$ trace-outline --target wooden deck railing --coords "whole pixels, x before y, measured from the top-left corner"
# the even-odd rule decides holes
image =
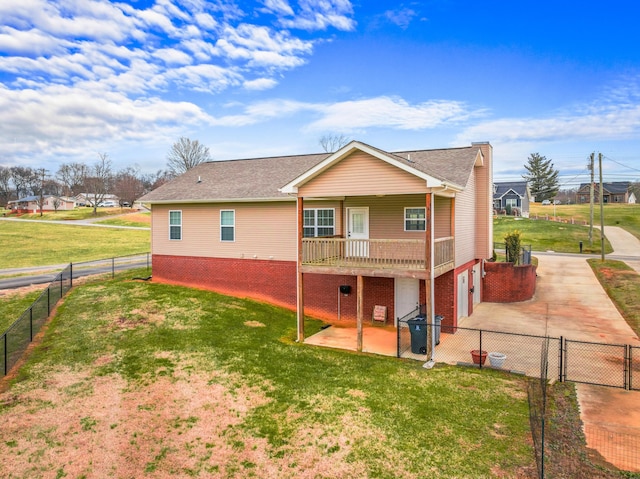
[[[358,267],[388,269],[425,269],[425,240],[385,239],[369,239],[365,240],[338,238],[302,238],[303,252],[302,265],[338,267]],[[454,256],[454,237],[435,239],[434,248],[434,260],[436,268],[453,262]]]

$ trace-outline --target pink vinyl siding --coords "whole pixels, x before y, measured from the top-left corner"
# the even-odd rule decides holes
[[[152,250],[154,254],[181,256],[194,256],[228,258],[238,258],[287,261],[295,261],[297,229],[296,224],[296,208],[294,202],[211,204],[185,205],[154,205],[152,211]],[[220,210],[235,210],[235,222],[234,241],[221,241],[220,218]],[[169,210],[174,211],[182,211],[182,240],[169,240]]]
[[[424,231],[404,231],[404,208],[423,208],[426,204],[426,194],[419,195],[401,195],[378,197],[349,197],[344,202],[345,208],[354,207],[369,207],[369,235],[371,239],[423,239],[425,235]],[[451,200],[447,198],[436,198],[435,205],[435,238],[450,237],[451,225]]]
[[[451,206],[453,201],[451,198],[436,196],[434,203],[434,235],[435,239],[452,236],[451,223],[451,216],[452,210]]]
[[[304,185],[299,188],[298,196],[307,197],[336,196],[357,196],[387,194],[402,194],[427,192],[426,181],[406,172],[387,163],[362,152],[355,152]]]
[[[284,261],[296,261],[297,241],[297,218],[295,201],[282,202],[205,204],[189,205],[154,205],[152,211],[152,254],[180,256],[192,256],[254,259]],[[221,241],[220,218],[220,210],[235,212],[234,241]],[[305,201],[304,208],[335,208],[336,216],[336,235],[342,234],[340,201]],[[182,240],[169,240],[169,211],[182,211]]]
[[[492,214],[493,210],[492,197],[493,190],[492,177],[492,148],[490,144],[486,143],[480,143],[476,145],[479,146],[484,157],[483,166],[474,168],[475,182],[475,212],[477,220],[476,225],[475,258],[487,258],[491,257],[493,250],[493,219]]]
[[[455,259],[456,267],[464,264],[475,259],[475,241],[477,229],[476,228],[476,212],[475,203],[476,199],[475,182],[475,175],[472,173],[466,188],[463,192],[457,193],[455,200],[455,236],[457,240],[455,242]]]

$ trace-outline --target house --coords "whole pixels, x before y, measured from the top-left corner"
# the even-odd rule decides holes
[[[623,181],[619,182],[602,182],[603,199],[603,203],[631,203],[635,202],[635,196],[630,190],[631,183],[627,181]],[[579,188],[576,195],[576,203],[590,203],[590,183],[582,183]],[[594,201],[599,203],[599,183],[594,182]]]
[[[40,196],[28,196],[8,202],[8,208],[14,213],[25,214],[36,213],[40,212]],[[42,211],[49,211],[72,210],[75,208],[75,200],[76,199],[53,195],[44,195],[43,200]]]
[[[93,207],[95,202],[97,196],[100,203],[98,205],[99,207],[103,206],[103,203],[109,206],[119,206],[119,200],[118,196],[111,194],[98,195],[91,193],[81,193],[75,196],[75,198],[78,206],[82,206]]]
[[[443,315],[442,325],[456,326],[458,319],[472,314],[473,305],[481,301],[484,260],[492,257],[492,146],[488,143],[475,143],[468,147],[417,151],[387,152],[354,140],[335,153],[205,162],[138,199],[152,209],[152,280],[211,289],[226,294],[258,299],[298,311],[298,340],[304,340],[304,315],[355,322],[359,325],[372,316],[375,306],[385,306],[391,323],[415,311],[418,305],[426,305],[427,320],[432,321],[435,314]]]
[[[497,212],[506,211],[516,211],[523,217],[529,217],[529,205],[533,200],[527,181],[518,181],[516,182],[494,182],[493,193],[494,208]]]

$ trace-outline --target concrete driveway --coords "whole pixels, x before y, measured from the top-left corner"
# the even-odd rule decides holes
[[[464,327],[552,336],[584,341],[640,346],[640,340],[626,323],[600,285],[588,264],[585,256],[534,252],[539,261],[535,298],[526,302],[506,304],[484,303],[476,306],[472,317],[466,318],[458,324]],[[587,444],[598,451],[611,463],[624,470],[640,471],[640,392],[578,383],[577,391]],[[605,233],[615,251],[606,258],[623,260],[640,272],[640,242],[633,236],[620,228],[606,227]]]

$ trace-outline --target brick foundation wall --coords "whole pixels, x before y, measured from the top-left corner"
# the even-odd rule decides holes
[[[457,321],[455,307],[455,288],[456,288],[454,271],[452,270],[434,279],[434,302],[435,314],[443,315],[442,326],[457,326]]]
[[[237,297],[247,297],[284,307],[291,310],[296,310],[296,262],[235,259],[153,255],[153,280],[168,283],[206,289]],[[304,296],[305,314],[322,319],[335,320],[339,315],[342,320],[356,321],[357,305],[356,276],[304,274]],[[364,277],[363,318],[370,322],[374,306],[379,305],[387,306],[387,324],[393,324],[394,313],[394,282],[392,278]],[[339,294],[340,285],[351,285],[351,293],[347,295]],[[338,300],[341,307],[338,312]]]
[[[485,262],[484,269],[486,274],[483,280],[483,301],[502,303],[525,301],[531,299],[535,293],[536,281],[536,266],[530,265],[515,266],[511,263],[501,263]]]

